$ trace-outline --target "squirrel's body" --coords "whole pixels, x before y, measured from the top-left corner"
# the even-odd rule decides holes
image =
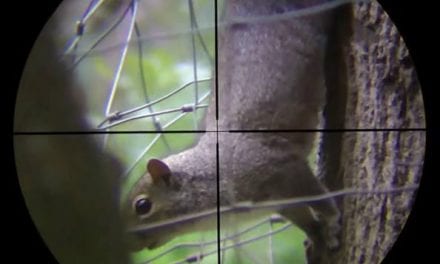
[[[324,62],[328,26],[332,16],[332,11],[326,11],[314,15],[268,21],[232,23],[222,28],[219,38],[218,99],[219,114],[218,125],[219,130],[252,130],[247,132],[219,133],[219,176],[216,167],[216,133],[206,132],[195,147],[161,161],[153,160],[148,163],[148,173],[136,184],[129,198],[128,222],[130,226],[172,219],[180,216],[217,208],[217,177],[219,177],[220,205],[227,206],[244,201],[256,202],[322,194],[327,190],[313,174],[307,162],[316,134],[308,132],[295,132],[290,130],[317,129],[325,97]],[[329,200],[307,206],[283,209],[279,213],[302,228],[313,242],[315,252],[310,262],[319,262],[319,252],[326,244],[335,246],[336,221],[339,212],[333,201]],[[225,6],[224,21],[269,16],[288,12],[303,6],[306,1],[229,0]],[[197,229],[197,223],[177,225],[164,231],[140,238],[137,247],[154,247],[189,228]],[[216,104],[213,100],[208,109],[205,124],[208,131],[217,129],[215,117]],[[139,199],[148,199],[149,205],[146,211],[137,209]],[[254,130],[278,130],[271,132],[259,132]]]

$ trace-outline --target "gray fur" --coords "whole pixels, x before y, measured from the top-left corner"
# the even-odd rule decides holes
[[[260,23],[239,23],[226,26],[220,31],[218,80],[219,86],[219,114],[218,127],[222,130],[239,129],[252,130],[277,129],[317,129],[325,97],[324,62],[328,26],[333,18],[331,10],[314,15]],[[315,137],[314,133],[219,133],[219,161],[220,205],[229,205],[242,201],[263,201],[321,194],[328,191],[313,174],[307,162]],[[178,188],[155,187],[142,180],[135,188],[131,197],[140,192],[146,192],[163,207],[140,222],[149,223],[215,208],[217,203],[216,138],[214,133],[206,133],[194,148],[164,159],[173,173],[172,177]],[[309,263],[319,263],[319,251],[327,245],[333,247],[338,243],[334,235],[338,232],[337,219],[340,214],[333,201],[325,201],[311,206],[320,218],[316,219],[308,206],[287,209],[278,212],[301,227],[313,242],[313,252]],[[224,21],[239,18],[266,16],[288,11],[305,5],[307,1],[243,0],[228,0],[225,8]],[[183,225],[165,234],[144,238],[143,245],[151,245],[151,240],[162,240],[164,236],[171,237],[187,230],[188,226]],[[207,130],[215,130],[217,126],[215,118],[215,100],[210,103],[205,122]],[[196,223],[190,228],[198,229]]]

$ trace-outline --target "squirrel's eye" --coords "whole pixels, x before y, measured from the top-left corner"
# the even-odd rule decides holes
[[[138,216],[142,216],[147,214],[151,211],[152,207],[152,202],[145,196],[143,195],[135,199],[135,201],[133,205],[135,211]]]

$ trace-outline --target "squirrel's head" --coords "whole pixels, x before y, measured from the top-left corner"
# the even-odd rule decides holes
[[[147,162],[147,173],[139,179],[132,189],[125,204],[122,209],[122,213],[125,218],[127,225],[130,230],[136,229],[137,230],[152,224],[154,225],[177,216],[178,211],[176,207],[176,202],[181,198],[181,185],[177,182],[174,174],[166,163],[157,159],[152,159]],[[154,248],[159,246],[170,240],[170,227],[153,229],[152,231],[138,232],[128,231],[132,233],[129,238],[129,244],[132,250],[138,250],[145,247],[150,248]]]
[[[135,183],[121,209],[129,232],[129,245],[132,251],[147,248],[152,249],[161,246],[173,238],[185,233],[209,229],[214,226],[216,218],[204,217],[195,219],[194,216],[205,210],[215,209],[217,203],[216,196],[217,182],[215,166],[215,159],[203,152],[199,155],[193,148],[170,156],[163,160],[151,159],[147,162],[145,174]]]

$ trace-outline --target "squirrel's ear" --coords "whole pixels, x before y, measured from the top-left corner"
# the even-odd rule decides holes
[[[171,170],[169,168],[166,163],[158,159],[150,159],[147,164],[147,171],[151,176],[154,184],[160,184],[158,183],[163,182],[167,185],[171,184],[170,183]]]

